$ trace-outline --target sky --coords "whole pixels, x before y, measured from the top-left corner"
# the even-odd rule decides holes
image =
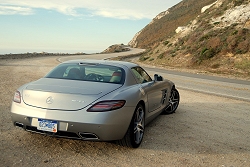
[[[76,53],[80,52],[87,53],[97,53],[102,51],[114,44],[127,44],[133,38],[136,33],[142,29],[158,14],[179,3],[182,0],[173,0],[169,1],[165,0],[129,0],[125,1],[111,0],[30,0],[0,0],[0,54],[19,53],[47,52],[60,53]]]

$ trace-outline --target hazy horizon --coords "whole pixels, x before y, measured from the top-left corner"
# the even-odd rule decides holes
[[[125,2],[113,0],[101,1],[96,0],[84,1],[73,0],[64,2],[57,0],[52,1],[48,0],[42,0],[33,1],[25,0],[21,1],[17,0],[1,0],[0,5],[0,20],[1,24],[0,29],[0,54],[36,52],[87,52],[100,52],[114,44],[127,44],[134,36],[138,32],[146,26],[156,15],[180,2],[182,0],[174,0],[170,2],[169,1],[159,0],[152,1],[148,0],[139,0],[135,1],[129,0]]]
[[[76,53],[87,53],[85,54],[99,53],[105,50],[106,49],[100,50],[83,50],[85,49],[79,50],[81,49],[77,50],[63,49],[58,50],[60,49],[46,49],[48,50],[44,49],[43,50],[35,49],[0,49],[0,55],[11,54],[17,54],[34,53],[40,53],[44,52],[51,53],[67,53],[71,54]]]

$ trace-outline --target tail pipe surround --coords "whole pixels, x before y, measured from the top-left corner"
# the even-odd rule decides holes
[[[79,135],[82,139],[87,140],[99,140],[99,139],[95,134],[91,133],[80,132]]]

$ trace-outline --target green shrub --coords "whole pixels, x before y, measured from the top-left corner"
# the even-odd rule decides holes
[[[209,59],[215,56],[215,52],[214,49],[212,49],[204,48],[201,52],[199,58],[200,61]]]
[[[171,57],[175,57],[176,55],[176,53],[171,53]]]
[[[150,57],[141,56],[139,59],[140,61],[144,61],[150,58]]]
[[[158,59],[162,59],[164,57],[164,53],[162,53],[158,56],[157,57]]]
[[[165,42],[162,44],[167,45],[169,44],[169,41],[163,41]]]
[[[172,45],[172,43],[168,44],[168,47],[171,47]]]
[[[232,35],[237,35],[238,34],[238,30],[234,30],[232,33]]]
[[[245,3],[243,2],[246,0],[234,0],[234,6],[239,6]]]

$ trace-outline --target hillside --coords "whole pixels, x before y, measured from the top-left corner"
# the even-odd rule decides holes
[[[123,44],[115,44],[110,46],[102,52],[100,53],[111,53],[122,52],[129,51],[129,48],[126,48],[128,47]]]
[[[135,36],[128,44],[133,47],[146,48],[147,52],[140,57],[140,61],[144,63],[166,67],[173,67],[195,69],[217,73],[230,74],[243,77],[250,77],[250,0],[205,0],[201,1],[193,0],[183,0],[183,1],[158,15],[145,27],[139,32]]]
[[[151,23],[150,23],[145,27],[144,27],[140,33],[136,35],[136,40],[134,41],[132,40],[129,44],[135,47],[147,48],[151,47],[156,44],[174,34],[175,31],[177,27],[186,25],[200,14],[201,8],[205,6],[214,2],[214,0],[204,0],[200,1],[194,0],[183,0],[183,1],[167,10],[163,12],[162,12],[153,19]]]

